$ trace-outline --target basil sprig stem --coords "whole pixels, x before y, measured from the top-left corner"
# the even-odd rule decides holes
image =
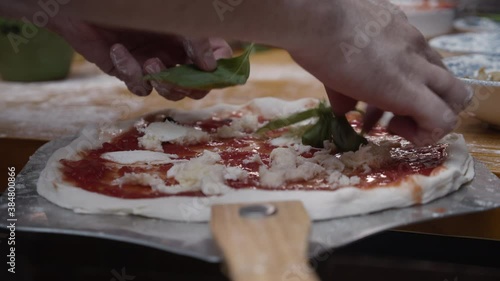
[[[360,146],[369,143],[366,139],[355,131],[349,123],[345,116],[335,117],[332,112],[331,107],[326,106],[325,102],[321,102],[318,107],[293,114],[287,117],[273,120],[268,123],[256,132],[262,134],[267,132],[285,127],[313,118],[318,118],[317,122],[307,128],[302,136],[302,140],[303,144],[318,148],[323,148],[325,141],[333,142],[339,152],[356,151]]]
[[[285,118],[281,118],[273,120],[269,122],[264,126],[260,128],[255,132],[258,134],[262,134],[268,131],[274,130],[286,127],[306,120],[318,116],[318,108],[315,108],[296,113],[289,116]]]
[[[254,48],[254,44],[252,44],[239,56],[228,59],[221,59],[217,61],[217,68],[211,72],[201,70],[193,64],[176,66],[155,74],[145,75],[144,80],[154,80],[160,82],[166,82],[186,89],[207,90],[223,88],[245,84],[249,78],[250,70],[250,55]]]

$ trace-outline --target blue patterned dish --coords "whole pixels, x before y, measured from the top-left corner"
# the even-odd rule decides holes
[[[500,32],[496,33],[466,33],[440,36],[433,39],[429,42],[432,47],[442,51],[458,54],[470,54],[474,53],[479,54],[500,55]]]

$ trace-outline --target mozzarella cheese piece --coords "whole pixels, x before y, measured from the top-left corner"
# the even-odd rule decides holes
[[[360,177],[356,176],[349,177],[345,175],[338,171],[335,171],[331,172],[328,178],[328,183],[332,185],[333,188],[340,186],[352,186],[360,183]]]
[[[114,185],[118,185],[120,187],[125,184],[134,184],[146,186],[150,186],[153,190],[169,194],[176,194],[182,192],[191,191],[195,191],[189,187],[176,185],[170,186],[166,186],[164,181],[157,175],[148,173],[127,173],[123,176],[115,180],[111,183]]]
[[[244,164],[254,163],[261,164],[262,166],[263,162],[259,154],[255,153],[242,161],[243,165]]]
[[[280,146],[278,147],[285,146],[292,146],[297,144],[301,145],[302,143],[301,139],[300,138],[295,136],[284,135],[279,137],[270,139],[269,142],[271,145],[276,146]]]
[[[164,181],[157,175],[146,173],[125,173],[124,176],[114,180],[112,183],[113,185],[117,185],[121,187],[122,185],[127,184],[135,184],[139,185],[150,186],[154,189],[154,187],[161,185],[164,185]]]
[[[329,171],[343,171],[346,165],[335,156],[330,153],[330,151],[326,150],[320,150],[315,153],[311,159],[311,161],[317,163]]]
[[[241,181],[245,181],[248,177],[248,172],[245,170],[239,167],[226,167],[225,171],[224,172],[224,179],[226,180]]]
[[[296,143],[291,146],[291,147],[296,150],[298,154],[301,154],[309,152],[312,148],[312,147],[308,145],[304,145],[300,143]]]
[[[327,180],[333,189],[342,186],[352,186],[360,184],[361,180],[359,176],[348,176],[342,172],[348,167],[352,171],[352,167],[362,167],[366,170],[367,165],[379,165],[385,161],[384,157],[381,159],[373,156],[370,152],[372,150],[382,150],[389,153],[389,150],[378,146],[370,147],[372,146],[364,147],[362,151],[348,154],[343,160],[343,156],[339,158],[331,154],[330,151],[325,149],[317,151],[311,158],[306,158],[299,155],[300,149],[297,150],[293,147],[279,147],[273,150],[270,155],[271,162],[269,168],[262,164],[259,168],[260,180],[260,184],[265,187],[276,188],[283,186],[286,182],[301,181],[307,181],[321,174],[327,176]]]
[[[258,115],[246,114],[239,118],[234,118],[229,126],[225,125],[217,129],[217,136],[221,138],[237,138],[245,136],[249,133],[256,131],[259,128]]]
[[[358,169],[360,166],[364,171],[362,172],[366,173],[371,171],[371,168],[376,168],[382,165],[391,158],[390,151],[391,147],[387,145],[378,145],[371,143],[370,144],[363,146],[355,152],[351,152],[353,151],[343,153],[340,157],[340,161],[348,168],[354,170]]]
[[[240,168],[236,167],[227,167],[218,163],[222,160],[219,154],[206,150],[205,150],[201,156],[189,160],[188,162],[175,164],[167,173],[167,177],[173,178],[179,182],[179,185],[194,190],[201,190],[206,195],[213,195],[224,194],[232,189],[226,185],[226,180],[246,180],[248,173]]]
[[[101,155],[101,158],[112,162],[124,165],[141,164],[165,164],[172,163],[186,160],[181,160],[173,159],[179,157],[174,154],[168,154],[164,153],[145,150],[136,150],[134,151],[124,151],[108,152]]]
[[[324,168],[315,163],[307,161],[307,159],[298,155],[296,151],[292,148],[278,147],[272,151],[270,155],[271,161],[269,168],[264,165],[259,166],[260,182],[262,186],[267,187],[276,188],[282,186],[285,182],[290,181],[309,180],[321,173],[324,172]]]
[[[186,145],[191,145],[209,141],[209,134],[200,130],[194,128],[182,126],[168,121],[163,122],[157,122],[149,124],[146,128],[141,130],[145,135],[139,138],[138,137],[139,145],[144,149],[156,151],[163,151],[162,146],[162,142],[169,142]]]

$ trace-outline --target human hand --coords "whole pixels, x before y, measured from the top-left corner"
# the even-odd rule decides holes
[[[429,46],[424,38],[414,27],[409,24],[405,15],[395,6],[384,0],[340,0],[336,1],[324,0],[322,4],[313,6],[322,8],[316,11],[312,24],[296,46],[289,49],[292,56],[295,60],[324,83],[335,114],[340,115],[352,110],[358,101],[364,101],[371,105],[365,117],[365,129],[370,129],[385,110],[395,114],[388,126],[389,131],[402,136],[418,145],[425,145],[435,143],[455,127],[458,113],[463,110],[472,97],[461,82],[446,70],[439,55]]]
[[[195,99],[202,99],[209,91],[186,89],[162,82],[156,81],[146,81],[142,79],[145,74],[154,74],[178,64],[193,63],[202,70],[211,71],[216,68],[216,60],[223,58],[228,58],[232,56],[231,47],[222,39],[217,38],[203,39],[188,39],[180,36],[160,34],[126,29],[119,29],[103,27],[90,24],[77,20],[65,18],[58,19],[51,25],[52,29],[63,37],[82,55],[89,61],[95,64],[105,72],[116,77],[125,82],[129,90],[133,93],[140,96],[148,96],[154,87],[160,95],[168,99],[176,101],[187,97]]]

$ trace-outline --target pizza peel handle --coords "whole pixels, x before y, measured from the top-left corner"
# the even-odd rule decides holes
[[[315,281],[319,280],[309,265],[306,253],[311,222],[303,205],[300,201],[280,202],[252,204],[238,204],[216,205],[212,207],[211,226],[214,238],[225,258],[225,262],[228,268],[229,277],[234,281],[281,281],[290,280]]]

